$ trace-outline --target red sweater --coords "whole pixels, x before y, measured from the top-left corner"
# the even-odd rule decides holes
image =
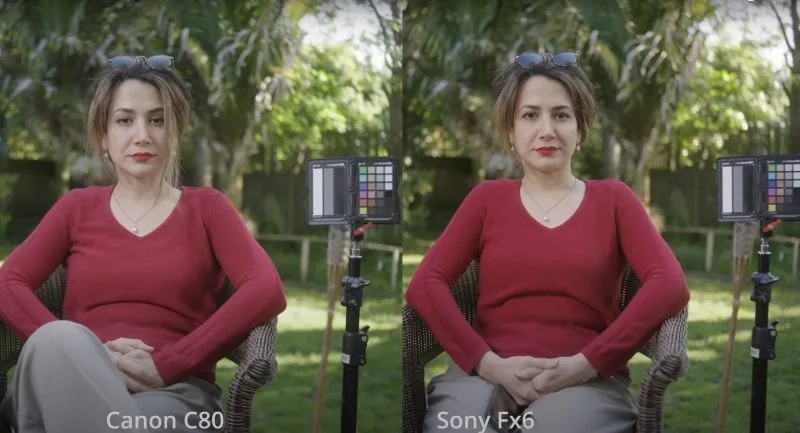
[[[66,265],[68,286],[63,305],[63,319],[86,325],[103,342],[122,337],[139,339],[154,347],[153,360],[164,382],[169,384],[194,376],[215,382],[215,364],[240,343],[254,327],[276,316],[286,308],[286,300],[279,276],[269,257],[249,232],[233,206],[223,194],[211,188],[183,187],[179,205],[159,228],[141,239],[117,223],[110,210],[111,187],[91,187],[73,190],[59,199],[28,238],[13,251],[0,270],[0,319],[26,340],[40,326],[57,318],[34,296],[33,289],[41,286],[60,263]],[[226,275],[237,290],[218,310],[215,302]]]
[[[457,365],[471,373],[484,354],[492,350],[502,357],[525,355],[550,358],[583,353],[602,378],[618,373],[627,374],[627,363],[665,319],[674,314],[687,304],[689,296],[686,280],[678,261],[658,232],[635,194],[623,183],[615,180],[587,181],[586,195],[576,213],[562,226],[550,229],[536,222],[521,205],[519,180],[495,180],[482,182],[469,193],[444,231],[425,256],[408,287],[406,298]],[[473,259],[479,261],[479,298],[475,323],[472,328],[459,311],[449,288]],[[619,309],[621,277],[627,259],[644,284],[621,315]]]

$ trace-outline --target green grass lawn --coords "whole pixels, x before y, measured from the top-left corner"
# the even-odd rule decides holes
[[[688,345],[691,364],[688,374],[668,388],[665,406],[665,431],[678,433],[709,432],[715,431],[721,392],[722,377],[729,325],[733,285],[730,281],[690,272],[689,279],[692,296],[689,308],[689,336]],[[770,433],[800,433],[800,289],[796,285],[779,282],[774,287],[769,311],[771,320],[779,320],[776,348],[777,358],[769,363],[766,431]],[[748,300],[751,286],[746,286],[743,291],[738,320],[730,397],[726,419],[726,433],[749,433],[750,389],[752,363],[749,353],[750,335],[755,315],[754,303]],[[640,354],[633,358],[630,364],[633,383],[630,390],[636,393],[645,370],[651,361]],[[405,251],[404,256],[404,287],[408,283],[422,256]],[[447,355],[442,355],[429,365],[427,377],[443,373],[448,363]]]

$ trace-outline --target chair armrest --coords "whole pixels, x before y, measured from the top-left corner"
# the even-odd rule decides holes
[[[427,405],[427,400],[425,390],[425,366],[443,351],[436,339],[410,305],[406,304],[402,306],[402,364],[403,420],[402,433],[417,433],[421,432]]]
[[[19,337],[8,327],[4,323],[0,322],[0,401],[5,394],[7,386],[6,382],[8,372],[16,363],[22,347],[22,343]]]
[[[688,325],[688,308],[684,306],[683,310],[666,320],[659,329],[651,364],[643,376],[638,400],[637,432],[660,433],[663,428],[663,404],[667,387],[685,375],[689,367],[689,361],[687,353]]]
[[[270,382],[277,373],[277,363],[275,345],[277,333],[277,317],[270,321],[257,327],[251,331],[247,339],[227,357],[239,365],[234,377],[229,386],[228,402],[226,406],[225,427],[225,432],[242,432],[249,431],[251,423],[252,406],[255,395],[259,388]]]

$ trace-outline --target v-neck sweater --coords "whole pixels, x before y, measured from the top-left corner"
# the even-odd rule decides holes
[[[254,327],[275,317],[286,308],[286,300],[279,274],[268,255],[251,234],[231,202],[219,191],[206,187],[183,187],[178,204],[164,222],[153,231],[143,236],[132,233],[116,220],[110,208],[112,186],[71,190],[57,201],[26,240],[15,249],[0,268],[0,319],[25,340],[42,325],[58,319],[34,296],[34,289],[40,287],[59,265],[66,265],[67,285],[61,319],[86,325],[103,343],[121,337],[140,339],[154,348],[152,359],[163,381],[168,385],[192,376],[215,382],[215,364],[240,343]],[[226,275],[236,289],[233,295],[218,309],[217,300]]]
[[[550,358],[571,356],[582,352],[603,379],[615,374],[630,374],[626,364],[667,318],[678,312],[689,302],[689,292],[685,276],[676,257],[658,231],[634,192],[625,183],[615,180],[588,180],[580,206],[564,223],[556,227],[546,227],[533,218],[525,208],[520,196],[521,180],[500,179],[485,181],[474,187],[463,201],[447,226],[426,254],[407,288],[406,298],[454,362],[465,371],[473,372],[481,358],[490,350],[502,357],[521,355]],[[477,260],[479,275],[477,314],[472,326],[467,322],[453,299],[450,288],[473,260]],[[622,271],[628,262],[642,282],[641,288],[621,313],[619,306]]]

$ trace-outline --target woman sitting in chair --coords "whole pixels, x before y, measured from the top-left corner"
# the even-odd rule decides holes
[[[472,432],[456,423],[485,417],[494,389],[505,390],[523,412],[514,419],[498,416],[495,420],[501,428],[520,427],[526,432],[558,433],[563,432],[621,433],[633,431],[636,419],[635,404],[628,390],[630,380],[626,364],[666,318],[682,310],[690,296],[681,267],[632,190],[618,180],[579,180],[571,171],[571,158],[588,136],[595,117],[596,103],[589,79],[577,65],[577,55],[525,53],[505,68],[496,80],[500,88],[494,118],[502,144],[521,165],[524,175],[520,180],[499,179],[482,182],[469,193],[440,237],[427,253],[408,287],[406,298],[454,362],[445,373],[432,379],[428,388],[428,410],[424,424],[424,432]],[[464,319],[449,289],[474,259],[479,263],[478,307],[473,327]],[[619,310],[620,281],[627,263],[642,280],[642,287],[622,314]]]
[[[252,329],[276,317],[287,307],[281,280],[270,258],[256,241],[229,200],[215,189],[178,186],[178,155],[180,139],[190,120],[190,96],[185,84],[172,70],[173,59],[165,55],[147,58],[119,57],[109,60],[109,68],[98,78],[88,115],[88,133],[93,153],[100,158],[113,177],[112,185],[74,189],[59,199],[28,238],[14,250],[0,269],[0,318],[25,341],[5,404],[16,432],[102,432],[106,431],[153,432],[221,431],[206,425],[219,426],[221,388],[215,384],[215,364],[245,339]],[[66,267],[68,286],[64,299],[63,320],[58,320],[33,294],[62,263]],[[217,300],[226,276],[237,291],[218,309]]]

